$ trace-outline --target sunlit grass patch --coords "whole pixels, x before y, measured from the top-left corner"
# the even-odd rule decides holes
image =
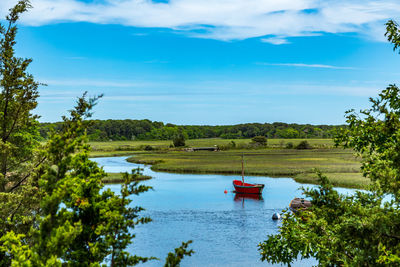
[[[262,175],[278,177],[298,177],[300,182],[316,183],[318,181],[311,176],[300,176],[303,174],[313,174],[315,167],[327,174],[338,173],[346,173],[353,174],[359,172],[360,166],[358,159],[354,157],[353,152],[349,150],[335,149],[303,150],[271,149],[264,150],[234,150],[214,152],[203,151],[193,152],[172,151],[167,153],[143,152],[128,159],[128,161],[139,163],[150,163],[158,162],[151,168],[156,171],[161,171],[187,173],[208,173],[241,174],[241,156],[244,155],[245,163],[245,171],[246,175]],[[354,176],[349,175],[346,179],[342,179],[338,176],[333,177],[337,180],[336,185],[362,188],[364,180],[361,180]]]
[[[289,159],[287,160],[296,161],[320,161],[329,160],[326,158],[296,158],[294,159]]]
[[[241,157],[244,153],[246,175],[261,175],[277,177],[295,177],[297,182],[310,183],[317,183],[317,179],[313,172],[315,168],[331,177],[333,183],[337,186],[364,188],[369,182],[359,174],[360,166],[359,159],[355,158],[352,151],[334,148],[332,139],[306,139],[315,149],[298,150],[294,149],[286,149],[285,145],[290,142],[296,145],[305,139],[268,139],[268,147],[256,149],[232,148],[218,152],[204,151],[187,152],[182,148],[174,149],[170,148],[171,141],[167,140],[155,141],[124,141],[102,142],[92,142],[91,157],[108,156],[116,156],[131,155],[130,162],[152,165],[152,170],[181,173],[196,173],[241,174]],[[186,141],[187,147],[210,147],[227,145],[233,142],[239,147],[250,143],[251,139],[228,139],[212,138],[210,139],[195,139]],[[152,146],[156,150],[148,151],[142,150],[146,146]]]
[[[105,183],[110,183],[108,184],[117,183],[122,183],[124,182],[123,175],[120,173],[107,173],[107,176],[102,179],[102,182]],[[148,180],[152,178],[151,176],[143,175],[139,175],[137,179],[137,181],[146,180]]]
[[[362,189],[366,189],[370,183],[370,179],[363,177],[361,173],[357,172],[358,173],[329,173],[325,174],[333,185],[337,187],[357,188]],[[314,173],[302,173],[295,176],[295,180],[300,183],[305,183],[318,184],[318,176]]]

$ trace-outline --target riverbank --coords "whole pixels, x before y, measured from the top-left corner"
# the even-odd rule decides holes
[[[98,142],[90,142],[91,150],[90,157],[100,157],[123,156],[132,155],[142,151],[166,151],[181,150],[184,148],[171,148],[172,141],[168,140],[159,140],[155,141],[120,141]],[[253,150],[248,148],[251,143],[251,139],[231,139],[210,138],[206,139],[193,139],[185,141],[187,147],[214,147],[216,146],[223,150],[239,149],[242,150]],[[296,146],[305,139],[268,139],[268,141],[266,149],[283,149],[289,144]],[[334,144],[332,139],[307,139],[307,141],[313,148],[320,149],[327,149],[334,148]]]
[[[123,177],[121,173],[107,173],[107,176],[102,179],[102,182],[106,184],[112,184],[123,183],[124,181]],[[136,181],[140,181],[152,179],[152,177],[151,176],[143,175],[139,175],[136,180]]]
[[[360,163],[358,159],[354,157],[353,152],[349,150],[337,149],[320,149],[306,150],[284,149],[264,149],[251,151],[236,150],[213,152],[205,152],[201,151],[195,152],[171,151],[165,152],[141,152],[127,159],[129,162],[152,165],[152,170],[157,171],[180,173],[229,174],[241,175],[241,155],[244,154],[245,162],[245,174],[249,175],[279,177],[293,177],[297,182],[304,183],[318,184],[318,178],[315,174],[315,168],[318,169],[330,179],[334,186],[340,187],[364,189],[369,185],[369,180],[361,176],[360,169]]]
[[[367,189],[371,181],[367,178],[363,177],[361,173],[357,172],[358,173],[324,173],[329,179],[332,184],[336,187],[350,188],[357,189]],[[300,183],[309,184],[318,184],[318,176],[314,173],[302,173],[294,176],[293,178],[296,182]]]
[[[253,175],[277,177],[291,177],[300,183],[318,184],[318,179],[314,172],[314,168],[321,170],[332,182],[334,186],[340,187],[366,189],[370,181],[360,175],[360,160],[354,157],[353,151],[335,148],[332,139],[307,139],[307,142],[314,148],[302,150],[285,148],[290,142],[294,146],[300,143],[303,139],[269,139],[267,147],[255,149],[248,148],[251,143],[251,139],[236,139],[232,140],[212,138],[214,139],[198,139],[185,141],[188,147],[212,147],[217,146],[225,149],[217,152],[202,151],[187,152],[180,148],[170,148],[171,141],[166,140],[158,141],[130,141],[96,142],[90,143],[92,147],[91,157],[130,156],[129,161],[133,163],[149,164],[154,171],[181,173],[222,174],[241,174],[241,155],[245,154],[245,169],[246,175]],[[113,182],[117,183],[119,178],[114,175]]]

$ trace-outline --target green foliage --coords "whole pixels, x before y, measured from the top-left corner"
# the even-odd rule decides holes
[[[264,136],[256,136],[251,139],[253,143],[255,143],[257,145],[265,147],[267,144],[267,138]]]
[[[30,7],[28,0],[20,0],[7,17],[8,27],[0,26],[0,85],[2,90],[0,96],[0,208],[0,266],[107,266],[130,266],[155,258],[146,258],[129,254],[126,249],[134,237],[133,229],[136,225],[149,222],[150,218],[138,216],[143,208],[133,206],[131,196],[147,191],[150,187],[138,184],[139,174],[137,170],[129,174],[124,174],[120,194],[104,188],[102,180],[107,175],[96,163],[89,160],[90,147],[87,143],[86,130],[91,123],[84,119],[91,117],[91,111],[100,96],[87,99],[86,93],[80,98],[68,117],[63,116],[63,122],[58,129],[50,132],[48,140],[42,147],[38,141],[38,118],[31,113],[36,106],[37,91],[38,83],[25,71],[32,60],[16,58],[14,54],[15,39],[17,28],[15,24],[20,14]]]
[[[148,146],[147,144],[144,148],[145,151],[151,151],[155,149],[151,146],[149,144]]]
[[[302,213],[294,213],[286,212],[279,233],[271,236],[259,245],[262,259],[274,263],[284,263],[289,264],[298,258],[316,258],[320,266],[400,266],[400,260],[400,180],[400,89],[394,85],[390,85],[375,99],[370,98],[371,108],[356,113],[353,109],[346,113],[348,127],[341,130],[335,140],[336,144],[348,148],[353,148],[362,159],[362,165],[361,170],[364,176],[372,180],[370,191],[357,192],[352,196],[346,196],[338,194],[325,176],[319,174],[321,184],[318,189],[303,189],[303,193],[312,201],[312,208]],[[396,23],[390,20],[387,24],[387,37],[394,45],[394,50],[400,46],[399,29]]]
[[[38,116],[32,114],[32,110],[37,106],[38,89],[39,85],[27,71],[32,59],[19,58],[15,56],[14,46],[16,42],[17,27],[16,23],[20,14],[30,8],[29,1],[19,1],[16,6],[11,9],[9,14],[6,18],[6,25],[0,25],[0,152],[0,236],[4,235],[9,231],[14,231],[16,235],[27,233],[35,219],[32,211],[38,211],[39,207],[37,177],[33,176],[34,171],[45,158],[39,152],[37,121]],[[10,259],[3,250],[0,254],[0,266],[7,265]]]
[[[340,126],[318,125],[309,125],[278,123],[269,124],[251,123],[221,126],[207,126],[185,125],[179,126],[167,123],[165,125],[161,122],[146,120],[93,120],[88,129],[88,136],[90,141],[111,141],[144,140],[171,140],[176,133],[181,130],[187,137],[186,139],[213,138],[217,137],[227,139],[241,139],[252,138],[256,136],[265,136],[269,138],[332,138],[334,133]],[[61,127],[61,121],[56,123],[41,123],[39,128],[42,139],[48,139],[51,129],[59,130]]]
[[[393,50],[395,50],[399,48],[400,46],[400,30],[398,25],[395,21],[391,20],[389,20],[386,24],[386,31],[385,36],[388,38],[389,42],[393,43],[394,45]]]
[[[283,217],[282,225],[277,235],[270,235],[267,240],[258,245],[263,259],[271,263],[281,263],[290,264],[299,257],[303,259],[312,257],[316,258],[320,266],[379,266],[379,258],[385,255],[381,250],[382,246],[394,248],[398,251],[399,247],[395,228],[391,228],[394,218],[400,214],[392,207],[382,204],[382,197],[372,193],[357,192],[354,196],[346,196],[338,194],[332,187],[328,179],[319,173],[321,185],[316,189],[304,189],[304,195],[312,200],[312,208],[303,212],[293,213],[287,211]]]
[[[350,127],[342,131],[340,135],[334,140],[338,145],[342,144],[346,147],[352,147],[358,154],[362,156],[362,172],[372,180],[376,182],[379,189],[391,194],[398,200],[400,199],[400,170],[399,166],[400,158],[400,91],[398,87],[394,85],[389,85],[386,89],[382,91],[377,99],[370,99],[372,106],[371,108],[360,112],[363,119],[352,110],[347,112],[347,121]]]
[[[296,149],[310,149],[312,148],[310,144],[305,140],[301,141],[296,147]]]
[[[27,71],[27,69],[32,60],[15,57],[14,45],[17,31],[16,22],[20,13],[25,11],[30,5],[26,2],[21,0],[15,7],[11,9],[7,19],[8,23],[7,27],[0,25],[0,84],[1,88],[0,99],[0,169],[2,177],[4,177],[0,183],[0,192],[6,192],[6,185],[13,182],[31,167],[23,163],[32,160],[33,150],[37,145],[38,134],[37,129],[37,117],[30,112],[37,106],[37,100],[38,94],[37,89],[39,85]]]
[[[293,149],[294,148],[294,144],[292,142],[288,142],[285,147],[288,149]]]
[[[186,138],[183,132],[181,131],[177,132],[173,137],[173,141],[172,139],[174,147],[181,147],[185,146],[185,140]]]
[[[84,117],[89,116],[96,99],[87,100],[83,97],[78,100],[77,106],[71,112],[70,118],[64,117],[64,127],[60,133],[53,133],[44,151],[47,159],[35,174],[38,178],[40,202],[40,210],[36,217],[36,224],[32,225],[29,233],[17,236],[13,231],[9,231],[2,238],[3,243],[2,250],[12,256],[12,264],[22,264],[28,254],[32,266],[42,266],[61,265],[62,262],[74,265],[81,264],[87,266],[99,265],[108,258],[112,266],[125,266],[147,261],[148,259],[129,254],[125,250],[134,236],[132,230],[137,224],[150,222],[149,218],[139,218],[138,213],[144,209],[137,207],[130,207],[131,201],[128,196],[146,191],[150,188],[132,181],[137,179],[138,173],[134,171],[131,175],[125,174],[120,194],[115,194],[110,189],[104,190],[101,180],[107,174],[88,158],[89,147],[86,143],[85,126]],[[32,245],[16,251],[14,244],[20,244],[24,247],[27,237]],[[22,258],[22,262],[17,261]]]
[[[188,247],[191,242],[192,244],[192,241],[187,241],[189,242],[182,242],[182,245],[178,248],[176,248],[174,253],[170,252],[167,257],[165,263],[164,267],[179,267],[180,265],[181,260],[185,257],[183,256],[191,256],[194,252],[192,249],[188,250]]]
[[[301,136],[298,130],[294,129],[291,127],[287,128],[281,129],[277,129],[277,131],[276,135],[282,138],[289,138],[287,139],[299,138]],[[317,134],[315,137],[319,137]],[[313,130],[318,129],[320,128],[316,128]]]

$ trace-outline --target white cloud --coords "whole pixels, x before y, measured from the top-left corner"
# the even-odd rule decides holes
[[[147,36],[149,34],[145,33],[134,33],[131,35],[141,37],[143,36]]]
[[[282,38],[278,37],[271,37],[269,38],[261,38],[260,40],[263,42],[270,43],[276,45],[287,44],[289,43],[287,39]]]
[[[186,33],[195,37],[223,40],[230,40],[269,36],[262,41],[277,44],[285,44],[288,37],[303,36],[319,33],[334,33],[353,32],[368,36],[378,40],[382,40],[382,31],[378,31],[377,28],[384,28],[383,23],[390,18],[394,18],[400,14],[400,1],[394,0],[252,0],[171,0],[167,3],[156,3],[150,0],[108,0],[86,3],[75,0],[31,0],[34,9],[23,15],[22,21],[26,24],[37,26],[60,22],[86,22],[107,24],[114,23],[130,26],[141,27],[155,27],[168,28]],[[0,16],[4,17],[8,9],[18,0],[0,0]]]
[[[313,68],[332,69],[356,69],[353,67],[337,66],[321,64],[314,64],[296,63],[272,63],[258,62],[257,64],[259,65],[276,66],[298,67]]]

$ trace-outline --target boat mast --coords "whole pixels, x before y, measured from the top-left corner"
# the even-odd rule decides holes
[[[242,153],[242,182],[244,186],[244,153]]]

